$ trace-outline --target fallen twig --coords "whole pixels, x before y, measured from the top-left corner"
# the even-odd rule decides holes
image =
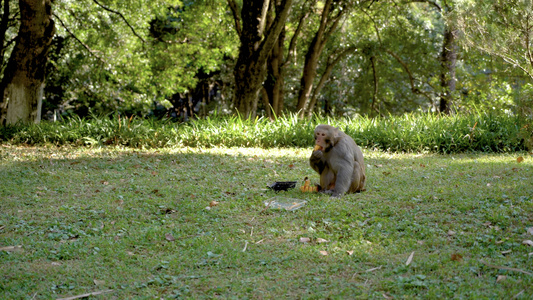
[[[381,265],[381,266],[365,270],[364,272],[366,273],[375,271],[380,269],[384,266]],[[355,272],[352,276],[352,280],[357,274],[358,276],[359,272]]]
[[[523,290],[521,291],[512,297],[511,299],[516,299],[517,298],[524,293],[525,290]]]
[[[379,267],[372,268],[365,271],[366,272],[370,272],[381,269],[383,266],[379,266]]]
[[[78,295],[65,298],[58,298],[55,300],[72,300],[76,299],[85,298],[91,296],[95,296],[107,293],[113,292],[112,288],[108,290],[106,290],[89,293],[83,294]]]
[[[522,273],[529,275],[533,275],[533,273],[519,269],[510,267],[500,266],[490,264],[482,260],[479,260],[481,263],[489,267],[493,268],[506,270],[519,272]]]
[[[258,214],[251,219],[250,223],[254,221],[255,217],[260,214],[267,210],[274,201],[270,201]]]

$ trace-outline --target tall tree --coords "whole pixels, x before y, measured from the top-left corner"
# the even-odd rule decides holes
[[[295,58],[295,51],[298,39],[310,13],[310,10],[307,4],[314,1],[305,0],[299,11],[292,22],[297,22],[293,31],[287,48],[285,42],[289,37],[291,33],[284,27],[281,32],[278,39],[273,48],[267,62],[267,76],[265,82],[263,83],[262,96],[266,109],[268,117],[272,119],[273,115],[280,115],[284,108],[284,86],[287,67]],[[275,14],[272,12],[272,8],[267,16],[268,20],[268,27],[273,22]],[[281,1],[276,0],[275,5],[276,12],[279,13]],[[291,19],[286,22],[290,23]]]
[[[456,75],[457,47],[456,37],[457,31],[455,28],[454,22],[452,18],[447,18],[453,8],[450,1],[443,0],[443,6],[442,8],[434,2],[428,1],[432,4],[440,11],[444,21],[444,28],[441,57],[441,73],[440,78],[442,91],[440,97],[439,110],[441,113],[450,114],[453,95],[456,89]]]
[[[308,118],[311,117],[314,111],[314,109],[321,91],[325,84],[329,78],[333,70],[339,62],[356,49],[354,46],[345,49],[340,53],[335,53],[331,55],[327,59],[326,66],[324,71],[320,77],[319,81],[316,88],[314,90],[310,99],[306,114]]]
[[[52,0],[19,0],[21,22],[15,45],[5,70],[3,79],[0,85],[0,94],[2,98],[0,105],[0,124],[13,124],[20,121],[40,123],[41,115],[41,108],[45,77],[45,67],[51,42],[55,32],[55,26],[52,17]]]
[[[234,0],[228,0],[228,3],[233,12],[237,29],[240,39],[239,56],[234,71],[235,80],[234,107],[241,116],[245,118],[250,118],[255,117],[257,111],[258,97],[262,84],[265,79],[266,71],[266,63],[271,52],[276,43],[288,17],[292,4],[292,0],[280,0],[278,9],[276,9],[276,15],[270,26],[267,26],[267,15],[270,5],[274,5],[275,0],[264,0],[260,1],[244,0],[243,4],[239,15],[237,5]]]
[[[329,38],[337,28],[344,15],[348,10],[346,3],[338,2],[331,0],[326,0],[326,1],[322,10],[319,26],[309,46],[305,56],[305,63],[304,63],[297,103],[297,109],[300,115],[304,116],[307,110],[312,91],[315,78],[317,74],[316,70],[319,62],[319,60]]]

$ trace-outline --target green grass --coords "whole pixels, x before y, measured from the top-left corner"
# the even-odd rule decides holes
[[[0,299],[46,299],[71,296],[113,289],[97,299],[207,298],[288,298],[340,298],[383,299],[387,297],[415,299],[455,298],[528,299],[533,297],[533,276],[517,271],[495,268],[482,263],[533,272],[532,258],[533,248],[522,243],[533,238],[527,231],[533,225],[533,157],[526,153],[498,154],[396,154],[365,149],[368,181],[367,191],[337,199],[318,194],[303,194],[297,189],[277,194],[264,188],[272,181],[318,179],[307,163],[311,148],[165,148],[150,150],[125,148],[17,147],[3,144],[0,149],[0,247],[22,246],[16,251],[0,251]],[[263,204],[275,196],[309,200],[304,207],[293,212],[268,209]],[[311,243],[299,242],[302,237],[311,238]],[[206,210],[211,201],[220,203]],[[413,251],[412,263],[405,264]],[[517,163],[518,156],[525,157],[523,162]]]
[[[291,147],[308,147],[312,142],[312,131],[317,124],[324,123],[336,126],[351,135],[360,146],[376,150],[398,152],[452,153],[473,152],[512,152],[533,149],[533,124],[530,119],[502,114],[478,113],[444,116],[432,114],[414,114],[373,119],[365,117],[337,120],[316,117],[310,120],[301,120],[295,115],[288,115],[272,121],[262,118],[254,120],[243,120],[237,117],[226,117],[216,116],[184,123],[176,123],[162,120],[131,118],[113,116],[85,119],[74,117],[58,123],[43,122],[38,125],[0,127],[0,141],[14,145],[63,145],[92,146],[113,145],[147,149],[163,147],[253,147],[268,148]]]

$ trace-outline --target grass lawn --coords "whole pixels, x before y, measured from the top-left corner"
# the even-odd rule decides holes
[[[307,163],[312,148],[270,149],[249,148],[169,149],[156,150],[20,147],[2,145],[0,152],[0,299],[50,299],[102,292],[96,299],[161,298],[314,298],[409,299],[462,298],[533,299],[533,246],[526,241],[533,240],[533,165],[533,157],[526,153],[438,155],[424,154],[394,154],[364,150],[367,167],[367,191],[335,199],[319,194],[301,193],[298,187],[305,176],[319,181]],[[265,203],[275,197],[307,200],[306,206],[294,211],[265,208]],[[299,181],[297,189],[278,193],[264,189],[268,183],[288,180]],[[219,204],[207,209],[213,200]]]

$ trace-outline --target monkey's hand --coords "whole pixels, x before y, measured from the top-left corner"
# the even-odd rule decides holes
[[[315,150],[317,151],[313,151],[310,158],[313,161],[318,161],[322,159],[323,157],[323,152],[320,150]]]

